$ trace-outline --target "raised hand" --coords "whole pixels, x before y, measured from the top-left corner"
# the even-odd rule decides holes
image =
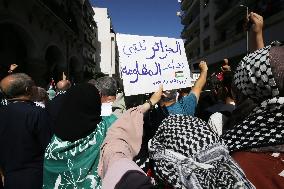
[[[151,101],[153,105],[157,104],[160,100],[162,96],[163,92],[163,85],[160,85],[158,91],[157,91],[151,96],[150,101]]]
[[[252,32],[258,33],[262,32],[264,21],[263,23],[263,18],[262,16],[257,14],[253,12],[252,11],[249,15],[249,19],[252,23],[252,29],[251,27]]]

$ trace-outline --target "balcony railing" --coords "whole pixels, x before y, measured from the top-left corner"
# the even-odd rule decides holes
[[[186,43],[186,44],[185,48],[188,49],[192,48],[198,45],[199,45],[199,37],[197,36],[195,36],[190,42]]]

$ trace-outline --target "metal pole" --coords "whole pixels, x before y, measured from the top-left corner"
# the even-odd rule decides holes
[[[113,67],[112,62],[113,58],[112,57],[113,49],[112,51],[113,46],[112,41],[112,36],[111,39],[111,54],[110,52],[111,57],[111,61],[110,64],[111,62],[110,67],[109,77],[113,76],[112,75],[112,65]]]
[[[249,52],[249,28],[247,28],[246,35],[246,51],[248,55]],[[248,8],[246,5],[246,14],[248,18],[249,11],[248,13]]]
[[[249,30],[247,27],[246,36],[246,54],[249,54]],[[242,4],[238,6],[246,8],[246,16],[247,18],[249,13],[248,6],[242,5]]]

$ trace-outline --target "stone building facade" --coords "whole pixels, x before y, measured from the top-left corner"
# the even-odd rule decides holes
[[[0,0],[0,78],[4,77],[10,64],[19,64],[17,71],[29,74],[35,81],[37,85],[45,87],[52,77],[56,81],[61,80],[63,71],[67,76],[67,78],[76,83],[82,82],[90,77],[95,71],[95,58],[97,38],[96,39],[97,27],[95,21],[93,20],[94,12],[88,0],[19,0]]]
[[[98,42],[96,47],[97,51],[96,58],[97,62],[96,67],[97,65],[96,70],[97,70],[102,73],[111,77],[118,77],[119,75],[119,68],[117,47],[116,40],[116,35],[112,26],[111,18],[110,17],[108,13],[108,9],[107,8],[103,8],[93,7],[93,9],[95,13],[94,19],[97,25],[98,30],[97,33]]]

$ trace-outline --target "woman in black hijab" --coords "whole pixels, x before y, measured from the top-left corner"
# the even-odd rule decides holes
[[[82,84],[74,87],[69,90],[65,97],[57,118],[55,121],[55,134],[47,147],[45,155],[43,188],[56,188],[60,186],[68,188],[74,187],[79,188],[88,188],[99,187],[101,182],[97,172],[97,168],[98,164],[100,147],[106,135],[107,130],[117,118],[113,115],[101,117],[101,103],[99,91],[92,84]]]
[[[86,136],[96,129],[97,125],[102,119],[100,115],[101,111],[101,103],[99,91],[93,86],[89,84],[82,84],[72,88],[67,92],[65,97],[59,113],[58,117],[55,122],[55,135],[60,138],[64,140],[73,141],[77,140]]]

